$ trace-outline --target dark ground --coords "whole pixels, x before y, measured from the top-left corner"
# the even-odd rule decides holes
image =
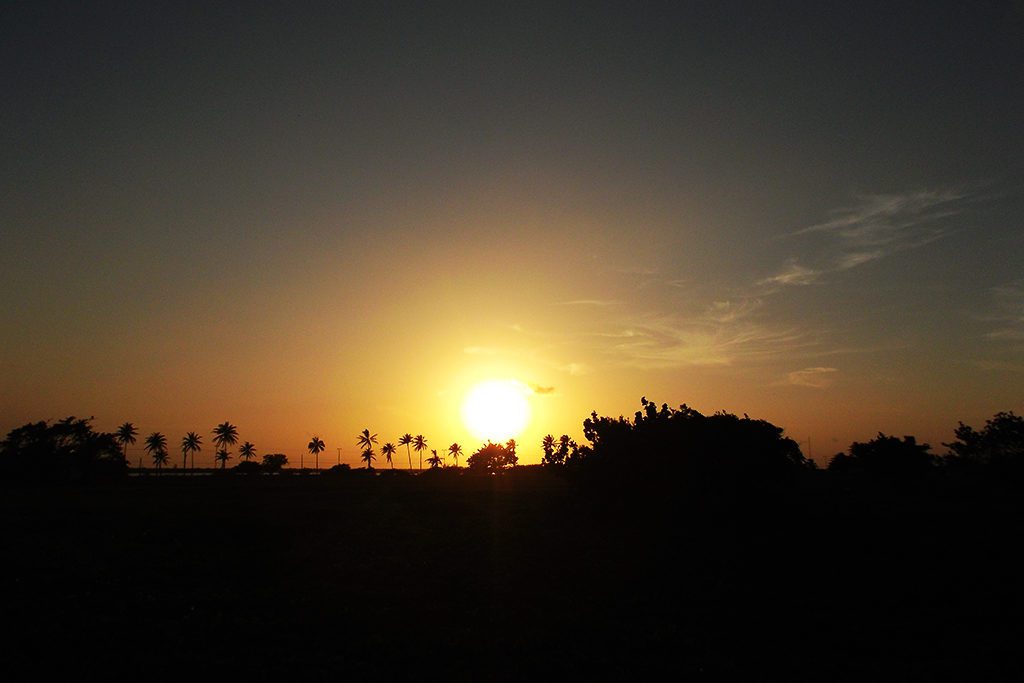
[[[718,494],[683,492],[665,482],[655,490],[625,492],[613,486],[586,486],[526,469],[515,476],[486,478],[416,477],[152,477],[72,487],[3,487],[0,505],[6,628],[0,676],[27,667],[35,679],[50,671],[89,681],[127,675],[151,678],[212,675],[265,679],[293,678],[524,679],[538,676],[640,679],[669,675],[685,680],[1021,680],[1022,568],[1019,552],[1024,508],[1014,490],[945,485],[893,490],[829,480],[822,476],[778,488]]]

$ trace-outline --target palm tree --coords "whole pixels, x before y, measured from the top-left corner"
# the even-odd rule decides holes
[[[396,451],[396,446],[390,442],[386,442],[382,447],[382,453],[386,458],[387,462],[392,469],[394,469],[392,457]]]
[[[555,440],[552,434],[546,434],[542,441],[542,449],[545,455],[546,456],[550,457],[553,452],[554,448],[554,442]]]
[[[219,458],[221,450],[227,450],[227,446],[232,446],[238,441],[238,432],[236,427],[226,421],[217,426],[213,431],[214,436],[213,441],[217,445],[218,449],[217,457]],[[223,468],[225,460],[221,460]]]
[[[368,429],[364,429],[357,437],[357,444],[365,450],[372,450],[373,446],[377,444],[377,434],[373,434],[371,435]]]
[[[216,452],[215,460],[220,462],[222,471],[226,466],[226,462],[232,458],[227,449],[226,448],[222,448]]]
[[[412,434],[406,433],[399,438],[398,445],[406,445],[407,449],[407,453],[409,460],[409,470],[413,469],[412,468],[411,459],[411,452],[409,449],[410,445],[413,441]]]
[[[187,467],[188,457],[192,453],[193,471],[194,469],[194,453],[201,450],[201,438],[196,432],[188,432],[186,436],[182,438],[181,447],[183,455],[183,468]]]
[[[318,471],[318,456],[325,448],[325,443],[315,434],[307,446],[308,451],[315,456],[315,467]],[[300,457],[300,470],[301,468],[301,455]]]
[[[432,449],[432,456],[427,459],[428,464],[430,465],[431,469],[438,468],[442,463],[442,459],[438,455],[437,450]]]
[[[136,442],[137,429],[132,423],[126,422],[117,429],[115,436],[116,441],[122,444],[125,459],[127,462],[127,446]]]
[[[256,456],[256,451],[255,446],[251,443],[247,441],[240,447],[240,456],[246,461]]]
[[[372,468],[371,462],[376,459],[374,452],[372,448],[366,448],[362,453],[361,458],[366,464],[368,470]]]
[[[419,456],[419,469],[422,470],[422,451],[427,449],[427,442],[425,438],[421,435],[417,435],[413,441],[413,449],[417,451]]]
[[[145,450],[150,453],[157,468],[158,474],[163,465],[167,463],[168,457],[166,447],[167,441],[165,436],[158,432],[154,432],[145,438]]]
[[[458,468],[458,459],[462,454],[462,449],[460,445],[454,442],[448,449],[449,454],[452,455],[455,460],[455,467]]]
[[[515,455],[516,451],[517,443],[514,439],[509,439],[506,444],[506,449],[510,454]]]

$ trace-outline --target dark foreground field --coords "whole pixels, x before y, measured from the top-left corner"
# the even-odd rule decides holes
[[[648,492],[622,491],[610,485],[586,486],[526,470],[516,476],[487,478],[445,477],[342,478],[244,477],[149,478],[74,487],[6,487],[2,492],[5,649],[0,674],[28,666],[36,678],[53,671],[92,681],[118,675],[149,677],[329,678],[524,679],[541,675],[633,679],[666,672],[686,680],[1016,680],[1021,676],[1021,506],[1012,491],[948,485],[907,491],[869,490],[811,479],[778,488],[716,494],[678,490],[669,484]]]

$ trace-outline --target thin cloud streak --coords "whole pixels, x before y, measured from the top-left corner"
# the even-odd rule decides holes
[[[645,369],[656,369],[695,366],[729,366],[742,362],[751,362],[790,352],[817,343],[806,334],[796,328],[778,329],[750,320],[737,318],[724,323],[709,315],[689,319],[673,314],[647,314],[629,322],[628,329],[617,335],[622,340],[607,347],[606,352],[625,365]]]
[[[863,195],[855,206],[833,210],[833,219],[784,234],[782,239],[808,239],[815,237],[825,241],[824,247],[818,247],[819,252],[802,258],[790,257],[778,273],[758,281],[760,286],[801,286],[816,283],[826,274],[849,270],[881,259],[894,253],[917,249],[944,237],[950,230],[941,224],[942,220],[962,213],[959,204],[969,196],[953,190],[930,190],[911,193]]]
[[[1024,341],[1024,278],[998,286],[991,289],[991,295],[993,300],[992,313],[984,318],[993,324],[993,328],[984,335],[987,339],[997,341]]]
[[[810,367],[788,373],[785,379],[777,384],[820,389],[826,388],[834,384],[835,379],[834,375],[838,372],[838,369],[833,367]]]
[[[621,302],[614,300],[590,299],[581,299],[557,302],[551,305],[562,306],[581,306],[604,307],[619,305]]]

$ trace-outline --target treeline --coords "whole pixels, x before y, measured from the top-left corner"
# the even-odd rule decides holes
[[[638,482],[645,480],[673,485],[700,485],[720,483],[774,482],[806,475],[818,470],[783,429],[767,421],[723,412],[705,415],[684,404],[674,408],[643,399],[633,418],[600,416],[595,412],[582,423],[587,444],[578,444],[568,436],[545,436],[541,444],[543,469],[564,474]],[[959,422],[945,454],[939,455],[912,436],[895,437],[881,433],[867,442],[855,442],[832,457],[826,469],[828,476],[903,484],[936,476],[957,477],[992,475],[1013,480],[1024,477],[1024,419],[1011,412],[999,412],[979,430]],[[126,443],[135,442],[128,422],[115,433],[96,432],[89,420],[70,417],[52,423],[34,422],[12,430],[0,445],[0,477],[5,479],[74,481],[127,475]],[[466,468],[457,465],[462,446],[453,443],[448,450],[455,458],[455,466],[444,466],[436,450],[428,461],[432,472],[496,474],[518,467],[517,443],[511,440],[504,444],[487,442],[466,458]],[[267,454],[257,463],[252,445],[247,442],[239,452],[244,461],[224,473],[284,473],[289,460],[282,454]],[[213,431],[222,469],[229,458],[223,444],[235,443],[237,432],[226,422]],[[158,469],[166,462],[165,442],[157,432],[146,441]],[[371,467],[376,435],[366,430],[360,436],[368,471]],[[182,442],[183,462],[198,449],[198,437],[191,432]],[[323,442],[314,437],[308,449],[315,458],[323,449]],[[335,465],[324,474],[343,474],[353,471],[346,465]],[[390,466],[396,448],[389,443],[383,449]]]

